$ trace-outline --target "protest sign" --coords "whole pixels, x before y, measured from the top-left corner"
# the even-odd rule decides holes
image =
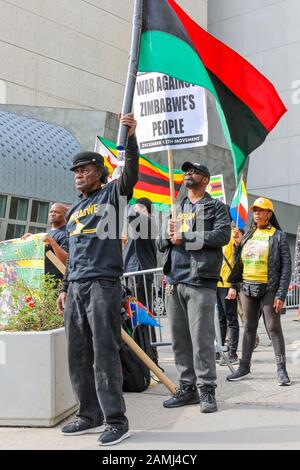
[[[0,242],[0,287],[1,321],[5,320],[6,315],[10,315],[11,295],[10,289],[17,281],[22,281],[29,288],[38,288],[45,270],[45,246],[41,238],[41,234],[31,236],[31,237],[24,241],[17,239]]]
[[[23,280],[26,285],[33,288],[38,287],[41,276],[44,274],[44,246],[40,234],[31,237],[23,241],[18,239],[0,242],[0,286],[6,286],[13,285],[18,280]]]
[[[185,82],[180,81],[170,76],[157,73],[144,73],[137,76],[134,104],[134,113],[139,124],[137,128],[137,136],[141,153],[146,153],[164,150],[179,149],[188,148],[207,145],[208,137],[208,126],[205,90],[201,87]]]

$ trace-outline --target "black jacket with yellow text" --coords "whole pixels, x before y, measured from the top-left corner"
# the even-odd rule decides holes
[[[223,259],[222,247],[229,243],[231,232],[230,223],[227,208],[221,201],[214,199],[206,192],[205,195],[197,204],[196,213],[194,218],[189,217],[189,201],[187,197],[180,202],[177,208],[177,214],[187,214],[187,217],[182,221],[183,225],[187,225],[191,224],[187,231],[183,233],[183,242],[180,248],[186,250],[188,256],[188,260],[191,276],[195,279],[199,278],[219,280],[221,267]],[[171,270],[176,269],[176,266],[172,266],[171,259],[171,251],[179,249],[171,243],[167,233],[160,235],[157,241],[158,250],[164,254],[164,273],[168,275]],[[197,221],[200,230],[196,230]]]

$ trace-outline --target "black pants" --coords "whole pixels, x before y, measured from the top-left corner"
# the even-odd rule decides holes
[[[237,352],[239,340],[239,326],[237,308],[237,299],[231,300],[226,299],[229,289],[227,288],[217,288],[217,303],[218,307],[219,317],[221,332],[222,345],[224,345],[226,337],[227,331],[229,331],[230,343],[229,347],[230,349],[230,354],[235,355]]]
[[[92,280],[84,283],[76,282],[71,282],[69,286],[65,308],[65,325],[68,347],[69,370],[72,385],[79,407],[77,416],[90,423],[96,425],[105,419],[107,424],[128,427],[128,423],[125,413],[125,403],[122,390],[123,378],[119,352],[121,340],[121,286],[120,281]]]
[[[252,355],[254,349],[256,336],[260,314],[260,309],[262,309],[264,315],[266,327],[272,341],[273,348],[276,356],[285,356],[285,344],[281,324],[280,314],[277,314],[273,308],[275,293],[269,290],[263,297],[259,299],[248,297],[241,293],[241,300],[244,317],[244,333],[242,351],[242,361],[250,367]]]

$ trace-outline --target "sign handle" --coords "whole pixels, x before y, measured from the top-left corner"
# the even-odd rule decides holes
[[[176,213],[175,196],[174,175],[173,153],[171,149],[168,149],[168,158],[169,178],[170,193],[171,203],[171,208],[172,220],[176,221]]]

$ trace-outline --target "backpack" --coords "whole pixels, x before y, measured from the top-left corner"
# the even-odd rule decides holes
[[[120,357],[122,366],[123,376],[123,392],[141,392],[147,389],[149,386],[151,378],[150,377],[150,371],[147,366],[143,363],[129,347],[126,343],[122,342],[120,353]]]

